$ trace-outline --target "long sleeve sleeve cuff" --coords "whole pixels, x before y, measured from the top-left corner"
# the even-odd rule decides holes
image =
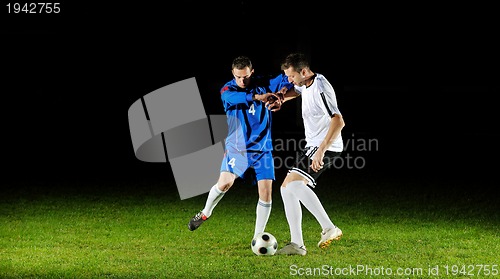
[[[253,93],[250,93],[246,94],[246,100],[249,102],[253,101]]]

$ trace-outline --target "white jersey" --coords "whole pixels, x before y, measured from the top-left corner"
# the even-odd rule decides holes
[[[331,118],[336,114],[342,115],[341,114],[338,108],[335,92],[332,86],[324,76],[316,73],[313,79],[313,83],[308,87],[304,86],[295,86],[294,89],[302,97],[302,115],[305,131],[306,147],[319,146],[326,136],[331,122]],[[328,149],[330,151],[342,152],[343,148],[343,141],[340,133]]]

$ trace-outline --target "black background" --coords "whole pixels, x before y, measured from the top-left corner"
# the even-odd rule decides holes
[[[218,91],[222,84],[231,79],[230,64],[234,56],[243,54],[251,57],[257,73],[278,74],[280,62],[289,51],[305,51],[311,58],[313,70],[326,76],[334,86],[341,111],[347,123],[343,135],[378,139],[379,151],[366,154],[369,165],[386,173],[428,174],[440,176],[479,178],[492,182],[498,169],[497,96],[499,92],[498,76],[498,18],[493,16],[493,8],[485,6],[383,6],[377,5],[349,7],[331,3],[253,2],[247,1],[174,4],[138,2],[109,4],[62,2],[60,14],[8,14],[4,1],[1,8],[2,68],[2,158],[4,179],[32,178],[49,181],[62,176],[76,179],[94,177],[124,179],[146,175],[171,176],[169,168],[163,164],[145,163],[135,159],[128,126],[128,108],[139,98],[163,86],[191,77],[196,77],[207,114],[224,114]],[[295,104],[275,114],[275,135],[280,138],[287,132],[302,133]]]

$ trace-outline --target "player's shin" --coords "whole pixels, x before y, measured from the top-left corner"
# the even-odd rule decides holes
[[[304,181],[292,181],[287,184],[287,190],[292,191],[298,198],[299,196],[301,202],[307,210],[309,210],[319,223],[322,228],[331,228],[335,227],[324,208],[317,195],[311,188],[306,185]]]
[[[215,184],[211,189],[209,192],[206,202],[205,207],[202,211],[205,216],[210,217],[212,213],[213,210],[217,204],[223,197],[225,193],[225,192],[222,191],[218,189],[218,184]]]
[[[302,210],[301,205],[299,200],[292,192],[288,187],[280,187],[281,194],[284,206],[285,214],[287,221],[289,225],[290,232],[291,242],[295,243],[299,246],[304,246],[301,223],[302,225]]]
[[[265,232],[265,228],[269,218],[272,206],[272,201],[266,202],[260,199],[259,200],[256,207],[256,219],[254,237],[259,233]]]

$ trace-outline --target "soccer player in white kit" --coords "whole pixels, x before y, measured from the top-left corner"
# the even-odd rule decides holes
[[[339,156],[343,148],[343,143],[341,132],[345,124],[338,107],[335,92],[332,86],[324,76],[311,70],[310,65],[304,54],[294,53],[287,56],[281,67],[290,82],[294,84],[294,89],[287,92],[283,97],[285,101],[301,96],[302,102],[302,115],[305,132],[306,143],[304,152],[296,161],[295,165],[289,171],[280,188],[286,217],[289,225],[291,242],[279,250],[276,254],[297,255],[306,255],[307,251],[304,242],[302,232],[302,215],[301,202],[307,210],[309,210],[322,227],[321,238],[317,246],[323,249],[327,248],[333,240],[339,240],[343,232],[332,222],[315,192],[311,188],[316,187],[316,180],[324,170],[332,167],[334,159]]]

